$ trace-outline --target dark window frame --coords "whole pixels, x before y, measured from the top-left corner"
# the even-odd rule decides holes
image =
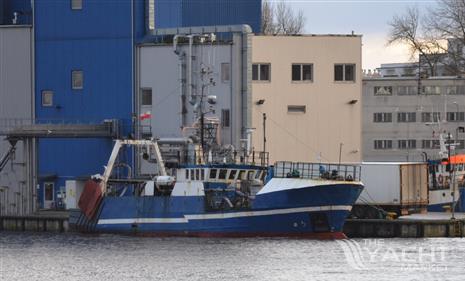
[[[72,90],[83,90],[84,88],[84,71],[80,69],[76,69],[71,71],[71,82]],[[79,83],[77,83],[79,76],[78,76],[80,73],[80,85],[76,85]]]
[[[54,91],[50,90],[42,90],[41,93],[41,103],[42,107],[53,107],[54,101]],[[50,101],[49,103],[45,103],[46,98],[44,97],[47,95],[49,95],[50,99]]]
[[[291,66],[291,81],[295,83],[295,82],[299,83],[297,82],[303,83],[301,82],[308,83],[312,83],[314,80],[314,70],[313,63],[293,63]],[[307,79],[305,75],[305,68],[309,68],[310,72],[310,79]]]
[[[140,100],[141,106],[152,106],[153,104],[153,93],[152,88],[141,88],[140,95],[141,102]],[[150,91],[150,95],[146,94]],[[150,103],[148,103],[148,100],[150,100]],[[147,97],[149,96],[150,98]]]
[[[252,66],[252,81],[257,82],[271,82],[271,63],[254,63]],[[263,75],[265,67],[269,69],[265,72],[267,73],[265,78],[261,76]]]
[[[70,1],[71,9],[71,10],[75,11],[79,11],[83,9],[83,0],[72,0]]]
[[[337,82],[349,82],[354,83],[357,81],[356,64],[352,63],[336,63],[338,64],[334,64],[334,81]],[[352,68],[352,70],[351,75],[354,76],[349,79],[347,77],[348,73],[348,69],[346,68]],[[338,70],[338,68],[342,69]],[[340,73],[338,72],[343,71]]]

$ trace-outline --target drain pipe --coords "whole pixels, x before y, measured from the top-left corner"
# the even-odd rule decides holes
[[[179,61],[178,66],[179,64],[179,81],[180,85],[181,107],[181,131],[186,126],[187,122],[187,113],[186,100],[187,100],[185,91],[184,70],[183,68],[185,55],[186,55],[184,51],[180,50],[178,47],[178,42],[180,37],[183,37],[180,35],[175,35],[173,39],[173,49],[174,53],[178,56]]]
[[[187,68],[188,66],[187,73],[187,96],[192,106],[196,103],[196,99],[193,98],[192,93],[192,79],[192,70],[193,50],[193,46],[194,36],[196,35],[190,35],[186,37],[188,37],[189,41],[188,57],[187,64],[188,62]]]

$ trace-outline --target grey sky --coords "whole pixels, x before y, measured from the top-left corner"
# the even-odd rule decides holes
[[[321,34],[330,33],[350,33],[353,31],[357,34],[363,34],[363,68],[368,69],[378,68],[381,63],[408,61],[410,58],[407,50],[401,46],[386,46],[386,41],[389,28],[388,23],[394,15],[402,13],[408,6],[416,6],[424,11],[428,8],[432,8],[436,5],[434,0],[413,1],[379,0],[313,0],[283,0],[290,3],[293,8],[303,10],[307,19],[305,32]]]

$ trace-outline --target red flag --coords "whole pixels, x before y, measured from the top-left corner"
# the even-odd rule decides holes
[[[148,111],[147,112],[140,114],[140,120],[150,119],[151,117],[151,113],[152,112]]]

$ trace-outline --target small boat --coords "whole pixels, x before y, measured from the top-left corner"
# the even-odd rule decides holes
[[[432,211],[441,212],[455,207],[457,211],[465,211],[465,155],[461,154],[450,156],[450,165],[447,157],[440,160],[428,160],[429,170],[429,202],[428,211]]]
[[[343,232],[344,223],[363,188],[360,178],[360,166],[336,164],[279,162],[272,166],[249,155],[238,157],[235,151],[232,156],[221,155],[222,161],[215,161],[210,151],[207,161],[197,155],[204,155],[191,151],[187,153],[191,159],[166,168],[158,143],[164,140],[117,140],[108,164],[103,175],[87,182],[79,201],[80,213],[73,223],[78,228],[85,231],[108,233],[120,233],[155,236],[239,237],[266,237],[277,236],[328,239],[346,238]],[[113,172],[120,149],[125,146],[137,146],[136,151],[145,150],[147,160],[156,164],[157,175],[148,179],[131,179],[117,178]]]

